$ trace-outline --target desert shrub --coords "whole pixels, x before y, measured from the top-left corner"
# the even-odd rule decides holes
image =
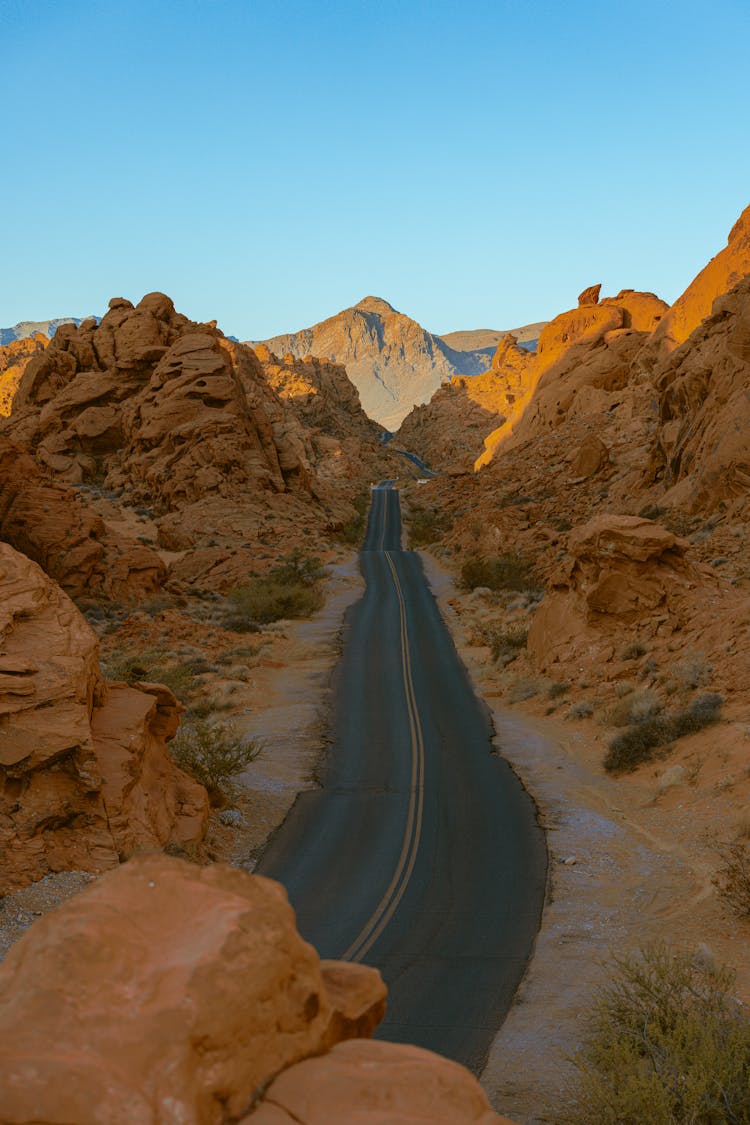
[[[611,726],[622,727],[637,723],[641,723],[658,715],[664,707],[655,692],[645,690],[636,692],[632,690],[618,699],[604,714],[605,721]]]
[[[494,662],[499,661],[506,665],[516,658],[521,650],[526,647],[528,630],[521,627],[511,627],[498,628],[490,632],[488,640]]]
[[[196,675],[187,662],[180,662],[170,659],[158,650],[147,650],[141,653],[127,653],[120,650],[111,655],[102,665],[106,677],[111,680],[120,680],[132,684],[142,681],[161,683],[168,687],[179,700],[185,702],[196,686]]]
[[[306,555],[300,549],[296,549],[266,575],[253,577],[246,583],[236,587],[230,592],[229,599],[230,607],[222,622],[225,628],[241,632],[255,631],[259,625],[282,619],[311,616],[323,603],[323,595],[321,587],[323,572],[319,559]]]
[[[262,750],[262,745],[257,739],[247,738],[239,734],[230,722],[210,722],[205,719],[196,719],[182,725],[169,745],[171,755],[179,767],[206,787],[213,804],[222,804],[228,784],[254,760],[258,757]]]
[[[562,1118],[569,1125],[712,1125],[750,1123],[750,1024],[730,994],[735,980],[729,969],[714,966],[710,959],[670,951],[665,945],[656,945],[644,949],[636,956],[614,957],[608,982],[603,986],[589,1021],[583,1046],[573,1060],[579,1072],[573,1106]]]
[[[538,695],[542,686],[539,681],[531,678],[523,677],[518,677],[511,685],[508,690],[508,700],[512,703],[516,703],[524,701]]]
[[[750,849],[746,840],[738,839],[727,845],[720,853],[722,863],[714,881],[720,896],[739,917],[750,918]]]
[[[556,699],[565,694],[570,690],[570,684],[567,682],[553,682],[550,686],[547,693],[549,699],[552,700]]]
[[[645,655],[646,650],[643,644],[637,640],[624,646],[620,654],[620,658],[624,661],[636,660]]]
[[[566,718],[576,719],[589,717],[593,714],[594,710],[593,704],[584,700],[572,703],[566,715]]]
[[[657,714],[634,723],[610,741],[603,765],[608,771],[618,773],[631,771],[640,764],[653,758],[658,749],[685,735],[696,732],[717,721],[720,715],[723,698],[716,693],[706,693],[696,698],[688,707],[671,715]]]
[[[432,508],[428,508],[418,505],[412,505],[408,519],[409,529],[409,542],[411,546],[418,547],[426,546],[437,541],[441,535],[450,529],[451,522],[447,514]]]
[[[531,563],[518,554],[505,554],[492,558],[472,557],[464,562],[461,572],[461,583],[465,589],[474,589],[478,587],[487,587],[492,590],[510,590],[525,592],[536,588]]]
[[[698,652],[687,656],[676,664],[672,670],[672,675],[682,690],[692,690],[709,683],[714,669],[707,661],[703,653]]]
[[[369,491],[357,493],[353,501],[353,506],[356,514],[336,531],[335,536],[340,542],[350,546],[357,546],[361,542],[364,532],[369,501]]]

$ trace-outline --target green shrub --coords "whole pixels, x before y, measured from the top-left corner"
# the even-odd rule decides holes
[[[447,514],[434,509],[412,504],[408,518],[409,532],[409,545],[415,547],[421,547],[429,545],[437,541],[441,535],[450,530],[451,522]]]
[[[159,650],[147,650],[139,654],[126,653],[120,650],[111,655],[103,664],[104,675],[110,680],[123,681],[131,685],[141,681],[157,682],[166,686],[184,703],[196,686],[196,675],[188,663],[183,663],[168,659]]]
[[[210,722],[204,719],[196,719],[182,725],[169,746],[172,757],[179,767],[206,787],[213,804],[222,804],[228,783],[258,757],[262,750],[262,745],[257,739],[249,739],[239,735],[230,722]]]
[[[724,699],[716,693],[707,693],[698,697],[686,708],[672,715],[657,714],[635,723],[611,740],[604,761],[605,770],[616,773],[629,772],[642,763],[651,760],[658,749],[686,735],[696,732],[717,721]]]
[[[705,965],[701,959],[657,945],[643,949],[638,956],[614,958],[610,978],[602,989],[589,1023],[583,1046],[573,1060],[579,1072],[572,1108],[563,1114],[564,1125],[748,1125],[750,1121],[750,1025],[730,993],[735,979],[729,970]]]
[[[230,609],[225,615],[222,623],[225,628],[240,632],[257,631],[258,625],[282,619],[311,616],[324,602],[321,585],[323,571],[318,558],[308,556],[297,548],[264,576],[253,577],[248,582],[233,589],[229,594]]]
[[[521,650],[526,647],[528,634],[528,630],[521,627],[511,627],[499,628],[490,632],[488,640],[494,662],[502,661],[505,666],[516,658]]]
[[[538,584],[534,582],[532,566],[529,561],[517,554],[511,553],[492,558],[471,557],[464,562],[461,573],[461,583],[465,589],[474,589],[478,587],[487,587],[492,590],[509,590],[525,592],[535,589]]]

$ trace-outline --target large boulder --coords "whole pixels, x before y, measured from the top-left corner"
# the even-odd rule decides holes
[[[165,688],[138,690],[119,685],[109,689],[99,671],[97,638],[69,598],[38,566],[6,544],[0,543],[0,866],[0,893],[21,887],[52,872],[75,869],[98,872],[107,869],[138,848],[159,848],[169,843],[199,843],[205,832],[209,808],[205,791],[178,769],[167,753],[166,740],[177,726],[179,706]]]
[[[568,537],[567,555],[551,578],[551,591],[535,615],[528,635],[528,649],[540,669],[548,670],[555,664],[574,662],[582,653],[592,660],[598,655],[607,660],[615,639],[627,628],[668,613],[672,602],[681,594],[695,586],[697,577],[686,557],[688,543],[653,521],[633,516],[601,514],[573,530]]]
[[[248,1113],[276,1074],[304,1058],[321,1054],[347,1035],[369,1035],[384,1014],[386,990],[377,971],[354,965],[321,963],[314,949],[300,938],[283,888],[269,880],[221,865],[201,867],[162,856],[141,856],[105,876],[32,927],[10,951],[0,970],[0,1118],[7,1125],[100,1125],[104,1122],[127,1122],[131,1125],[194,1125],[233,1121]]]

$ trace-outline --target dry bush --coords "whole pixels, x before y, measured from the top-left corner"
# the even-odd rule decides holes
[[[659,714],[647,718],[630,726],[610,741],[604,764],[606,770],[616,773],[629,772],[642,763],[653,759],[659,749],[682,737],[705,728],[719,719],[724,697],[714,693],[705,693],[694,700],[689,706],[671,715]]]
[[[409,545],[416,547],[421,547],[429,545],[435,542],[446,532],[450,530],[451,521],[447,514],[435,509],[412,504],[408,516],[409,538]]]
[[[224,627],[239,632],[255,632],[259,625],[282,619],[311,616],[324,602],[321,584],[323,572],[319,559],[307,555],[297,548],[266,575],[253,577],[248,582],[234,588],[229,595],[230,609],[225,615],[222,623]]]
[[[465,589],[474,589],[478,587],[486,587],[492,590],[509,590],[521,592],[534,591],[540,584],[534,580],[532,564],[528,560],[517,554],[510,553],[492,558],[473,557],[464,562],[461,573],[461,583]]]
[[[493,660],[500,663],[504,666],[516,659],[522,649],[526,647],[528,630],[520,626],[505,626],[490,631],[488,641]]]
[[[622,727],[641,722],[654,717],[662,711],[663,706],[657,695],[653,691],[645,690],[636,692],[631,690],[620,698],[609,708],[604,712],[603,719],[609,726]]]
[[[230,722],[210,722],[203,719],[196,719],[182,725],[169,745],[171,756],[179,767],[206,787],[213,805],[219,805],[224,802],[227,787],[233,778],[242,772],[262,752],[262,745],[257,739],[247,738],[239,734]]]
[[[665,945],[646,946],[637,956],[615,957],[589,1022],[583,1046],[573,1060],[580,1074],[573,1095],[573,1105],[561,1119],[567,1125],[750,1125],[750,1025],[731,994],[735,978],[728,969],[714,966],[711,958],[670,951]]]

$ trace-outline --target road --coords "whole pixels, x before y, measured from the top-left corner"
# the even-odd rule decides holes
[[[265,851],[257,870],[284,883],[297,913],[299,929],[324,957],[357,960],[379,967],[389,987],[388,1012],[378,1036],[434,1049],[479,1072],[524,972],[539,925],[546,881],[546,848],[532,802],[507,764],[491,752],[489,716],[473,691],[428,586],[418,553],[401,549],[399,494],[387,482],[374,489],[361,566],[367,585],[365,595],[346,615],[342,656],[336,674],[330,748],[319,789],[302,794]]]

